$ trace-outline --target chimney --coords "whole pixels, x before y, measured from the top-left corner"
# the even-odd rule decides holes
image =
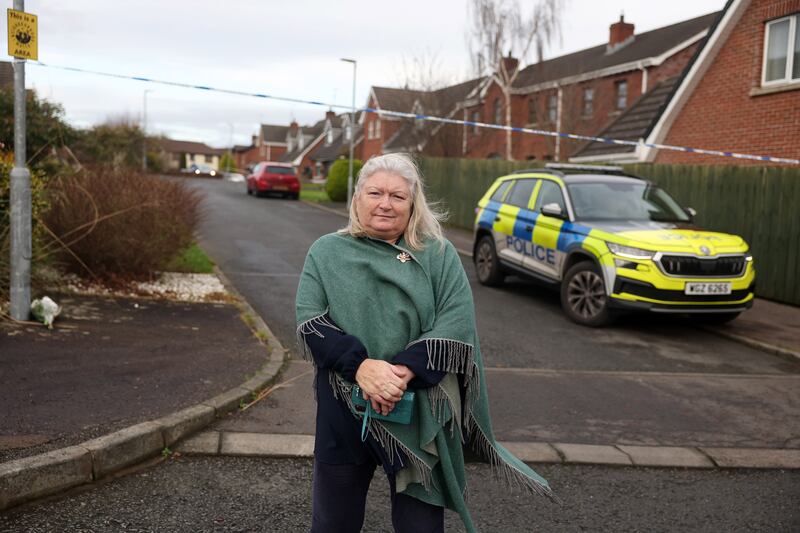
[[[336,113],[332,110],[328,110],[327,112],[326,110],[326,119],[333,121],[336,117]]]
[[[256,146],[257,144],[258,136],[254,134],[254,135],[251,136],[251,146]]]
[[[298,131],[299,127],[298,123],[295,121],[291,121],[289,129],[292,136],[296,135]]]
[[[610,25],[609,32],[610,30],[609,42],[607,48],[609,52],[615,50],[634,36],[634,25],[625,22],[623,13],[620,17],[619,22]]]
[[[510,78],[513,74],[515,69],[517,68],[519,61],[515,58],[511,56],[511,51],[509,50],[508,56],[502,58],[503,67],[505,70],[505,74],[502,74],[508,78]]]

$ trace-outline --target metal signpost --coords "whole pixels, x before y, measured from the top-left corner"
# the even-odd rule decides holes
[[[31,220],[31,186],[30,173],[26,167],[26,104],[25,81],[25,59],[38,60],[37,16],[24,13],[24,0],[14,0],[14,9],[8,9],[8,54],[14,57],[14,141],[15,165],[10,174],[10,225],[11,235],[10,258],[10,314],[14,320],[28,320],[30,313],[30,280],[32,247],[31,238],[32,229]]]

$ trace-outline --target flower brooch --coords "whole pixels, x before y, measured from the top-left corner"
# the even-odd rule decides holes
[[[397,260],[398,260],[402,263],[406,263],[412,259],[411,255],[407,252],[402,252],[396,256]]]

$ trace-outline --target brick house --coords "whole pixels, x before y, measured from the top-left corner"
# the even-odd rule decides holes
[[[320,159],[312,159],[312,155],[318,149],[332,144],[349,122],[349,114],[344,114],[337,116],[335,112],[328,110],[324,119],[309,127],[300,127],[294,120],[290,125],[287,137],[288,145],[288,150],[279,160],[293,165],[298,175],[311,179],[320,179],[324,178],[327,168]]]
[[[365,137],[363,158],[367,159],[373,155],[397,152],[410,152],[443,157],[463,157],[463,142],[465,138],[465,126],[444,124],[374,113],[365,113],[363,123]],[[462,83],[430,91],[381,87],[372,87],[367,106],[376,109],[460,119],[462,116],[461,111],[466,103],[471,101],[485,79],[477,78]]]
[[[726,6],[721,19],[694,63],[686,74],[649,137],[648,142],[751,154],[800,159],[800,10],[800,0],[730,0]],[[761,161],[651,149],[644,154],[645,160],[661,163],[726,164],[767,164]]]
[[[384,143],[396,134],[408,119],[373,113],[363,113],[361,125],[364,133],[362,153],[363,159],[366,160],[375,155],[380,155],[384,153]],[[424,95],[425,91],[372,86],[366,106],[373,109],[389,110],[409,113],[413,110],[415,102]]]
[[[511,90],[512,126],[594,135],[620,116],[635,102],[682,72],[702,42],[719,13],[714,13],[639,34],[635,34],[635,27],[622,18],[609,27],[609,41],[605,44],[534,64],[521,70]],[[566,160],[586,143],[515,132],[512,136],[512,156],[519,160]],[[494,81],[482,88],[477,103],[464,111],[470,120],[504,124],[505,104],[500,87]],[[504,157],[506,150],[506,132],[475,128],[470,131],[465,153],[467,157]],[[506,58],[507,67],[516,67],[514,58]]]
[[[288,142],[289,126],[285,126],[269,124],[261,124],[257,135],[253,135],[251,145],[247,146],[238,145],[231,148],[235,163],[239,169],[245,169],[251,167],[257,163],[263,161],[277,161],[288,151]]]
[[[664,98],[692,58],[719,14],[713,13],[636,35],[634,25],[621,18],[609,27],[609,41],[604,44],[528,66],[520,71],[511,90],[511,126],[594,135],[623,114],[644,96]],[[504,131],[461,125],[444,125],[366,112],[363,124],[365,133],[364,157],[398,151],[409,151],[444,157],[505,158],[507,137]],[[501,89],[491,77],[475,79],[435,91],[421,91],[373,86],[366,105],[376,109],[435,115],[476,122],[505,124],[505,103]],[[512,134],[512,158],[519,160],[564,160],[582,148],[585,143],[516,132]],[[504,61],[507,70],[517,68],[517,59],[508,56]]]
[[[231,152],[236,168],[242,170],[248,170],[261,159],[258,156],[258,151],[255,146],[256,135],[252,135],[253,142],[249,145],[235,145],[231,148]]]
[[[338,159],[349,157],[350,141],[351,130],[349,126],[350,120],[350,113],[344,113],[326,123],[326,127],[323,141],[309,153],[309,159],[314,163],[314,178],[320,180],[327,178],[328,172],[332,163]],[[354,136],[354,159],[360,159],[363,146],[363,133],[357,117],[355,121]]]
[[[268,124],[262,124],[254,144],[258,151],[259,161],[276,161],[288,151],[288,142],[287,137],[289,130],[289,126],[284,126]]]
[[[601,132],[600,136],[651,143],[800,159],[800,77],[800,59],[794,59],[789,43],[800,43],[800,0],[732,0],[727,3],[700,49],[683,73],[664,82]],[[596,142],[585,145],[570,161],[686,163],[691,164],[765,164],[760,161],[667,150],[656,150],[641,146],[619,146]]]
[[[203,143],[191,141],[184,141],[168,139],[159,139],[157,146],[166,171],[177,171],[184,168],[187,168],[193,164],[201,165],[202,164],[209,165],[216,170],[219,170],[219,163],[222,155],[227,150],[211,148]]]

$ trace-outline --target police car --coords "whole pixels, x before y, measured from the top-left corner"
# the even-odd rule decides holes
[[[477,205],[474,237],[473,258],[479,282],[490,287],[500,285],[507,274],[527,275],[560,287],[562,308],[571,320],[587,326],[605,326],[619,310],[642,310],[667,313],[691,313],[716,322],[730,321],[751,306],[754,296],[755,269],[745,241],[739,236],[702,230],[693,225],[694,209],[681,207],[667,192],[648,181],[625,173],[620,167],[550,164],[546,168],[521,171],[496,179]]]

